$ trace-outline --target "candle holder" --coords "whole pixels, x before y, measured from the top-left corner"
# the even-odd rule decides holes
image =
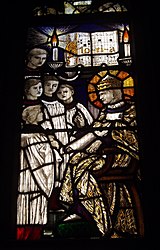
[[[62,71],[65,73],[63,75],[61,74],[57,71],[55,73],[59,79],[67,81],[72,81],[78,78],[80,75],[82,71],[83,66],[80,64],[72,68],[64,67]]]
[[[63,63],[64,62],[57,62],[51,61],[53,62],[48,62],[49,67],[55,70],[59,68],[60,67],[62,67]]]
[[[76,79],[77,79],[81,72],[83,66],[81,64],[75,65],[67,65],[67,64],[64,59],[65,59],[64,50],[58,46],[59,44],[59,40],[57,35],[56,28],[55,28],[52,35],[51,39],[52,55],[52,61],[49,61],[48,64],[50,68],[54,70],[54,73],[59,79],[67,81],[72,81]]]

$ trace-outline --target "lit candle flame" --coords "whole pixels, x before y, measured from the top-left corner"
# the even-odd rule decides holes
[[[126,44],[129,40],[129,35],[127,29],[125,29],[123,39],[123,40]]]
[[[53,34],[51,41],[53,46],[57,46],[57,44],[58,40],[56,34]]]

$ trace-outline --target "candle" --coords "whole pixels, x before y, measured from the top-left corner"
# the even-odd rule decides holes
[[[54,47],[56,48],[53,48],[53,52],[52,57],[53,61],[58,61],[58,48]]]
[[[58,61],[58,38],[55,30],[54,30],[51,41],[52,43],[52,47],[53,49],[52,54],[53,52],[52,57],[53,61]]]

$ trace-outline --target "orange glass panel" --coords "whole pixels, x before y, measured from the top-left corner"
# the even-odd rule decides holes
[[[120,71],[117,76],[118,77],[121,79],[125,79],[129,74],[128,73],[124,71]]]
[[[134,96],[134,88],[124,88],[123,91],[125,95],[129,96]],[[125,96],[125,97],[126,97],[127,96]]]
[[[96,100],[97,98],[97,94],[96,93],[93,93],[89,94],[90,101],[92,102]]]

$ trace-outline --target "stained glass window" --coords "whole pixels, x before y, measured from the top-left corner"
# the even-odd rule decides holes
[[[34,6],[31,11],[33,20],[27,27],[25,50],[23,92],[21,112],[21,139],[20,160],[18,176],[17,213],[17,240],[64,239],[76,239],[85,238],[89,239],[136,238],[142,238],[144,234],[143,208],[142,210],[143,197],[141,189],[141,167],[139,163],[140,155],[138,132],[136,99],[137,87],[137,77],[135,69],[135,61],[134,40],[131,21],[128,14],[129,10],[125,5],[116,2],[98,1],[63,1],[64,5],[58,8],[52,4]]]

